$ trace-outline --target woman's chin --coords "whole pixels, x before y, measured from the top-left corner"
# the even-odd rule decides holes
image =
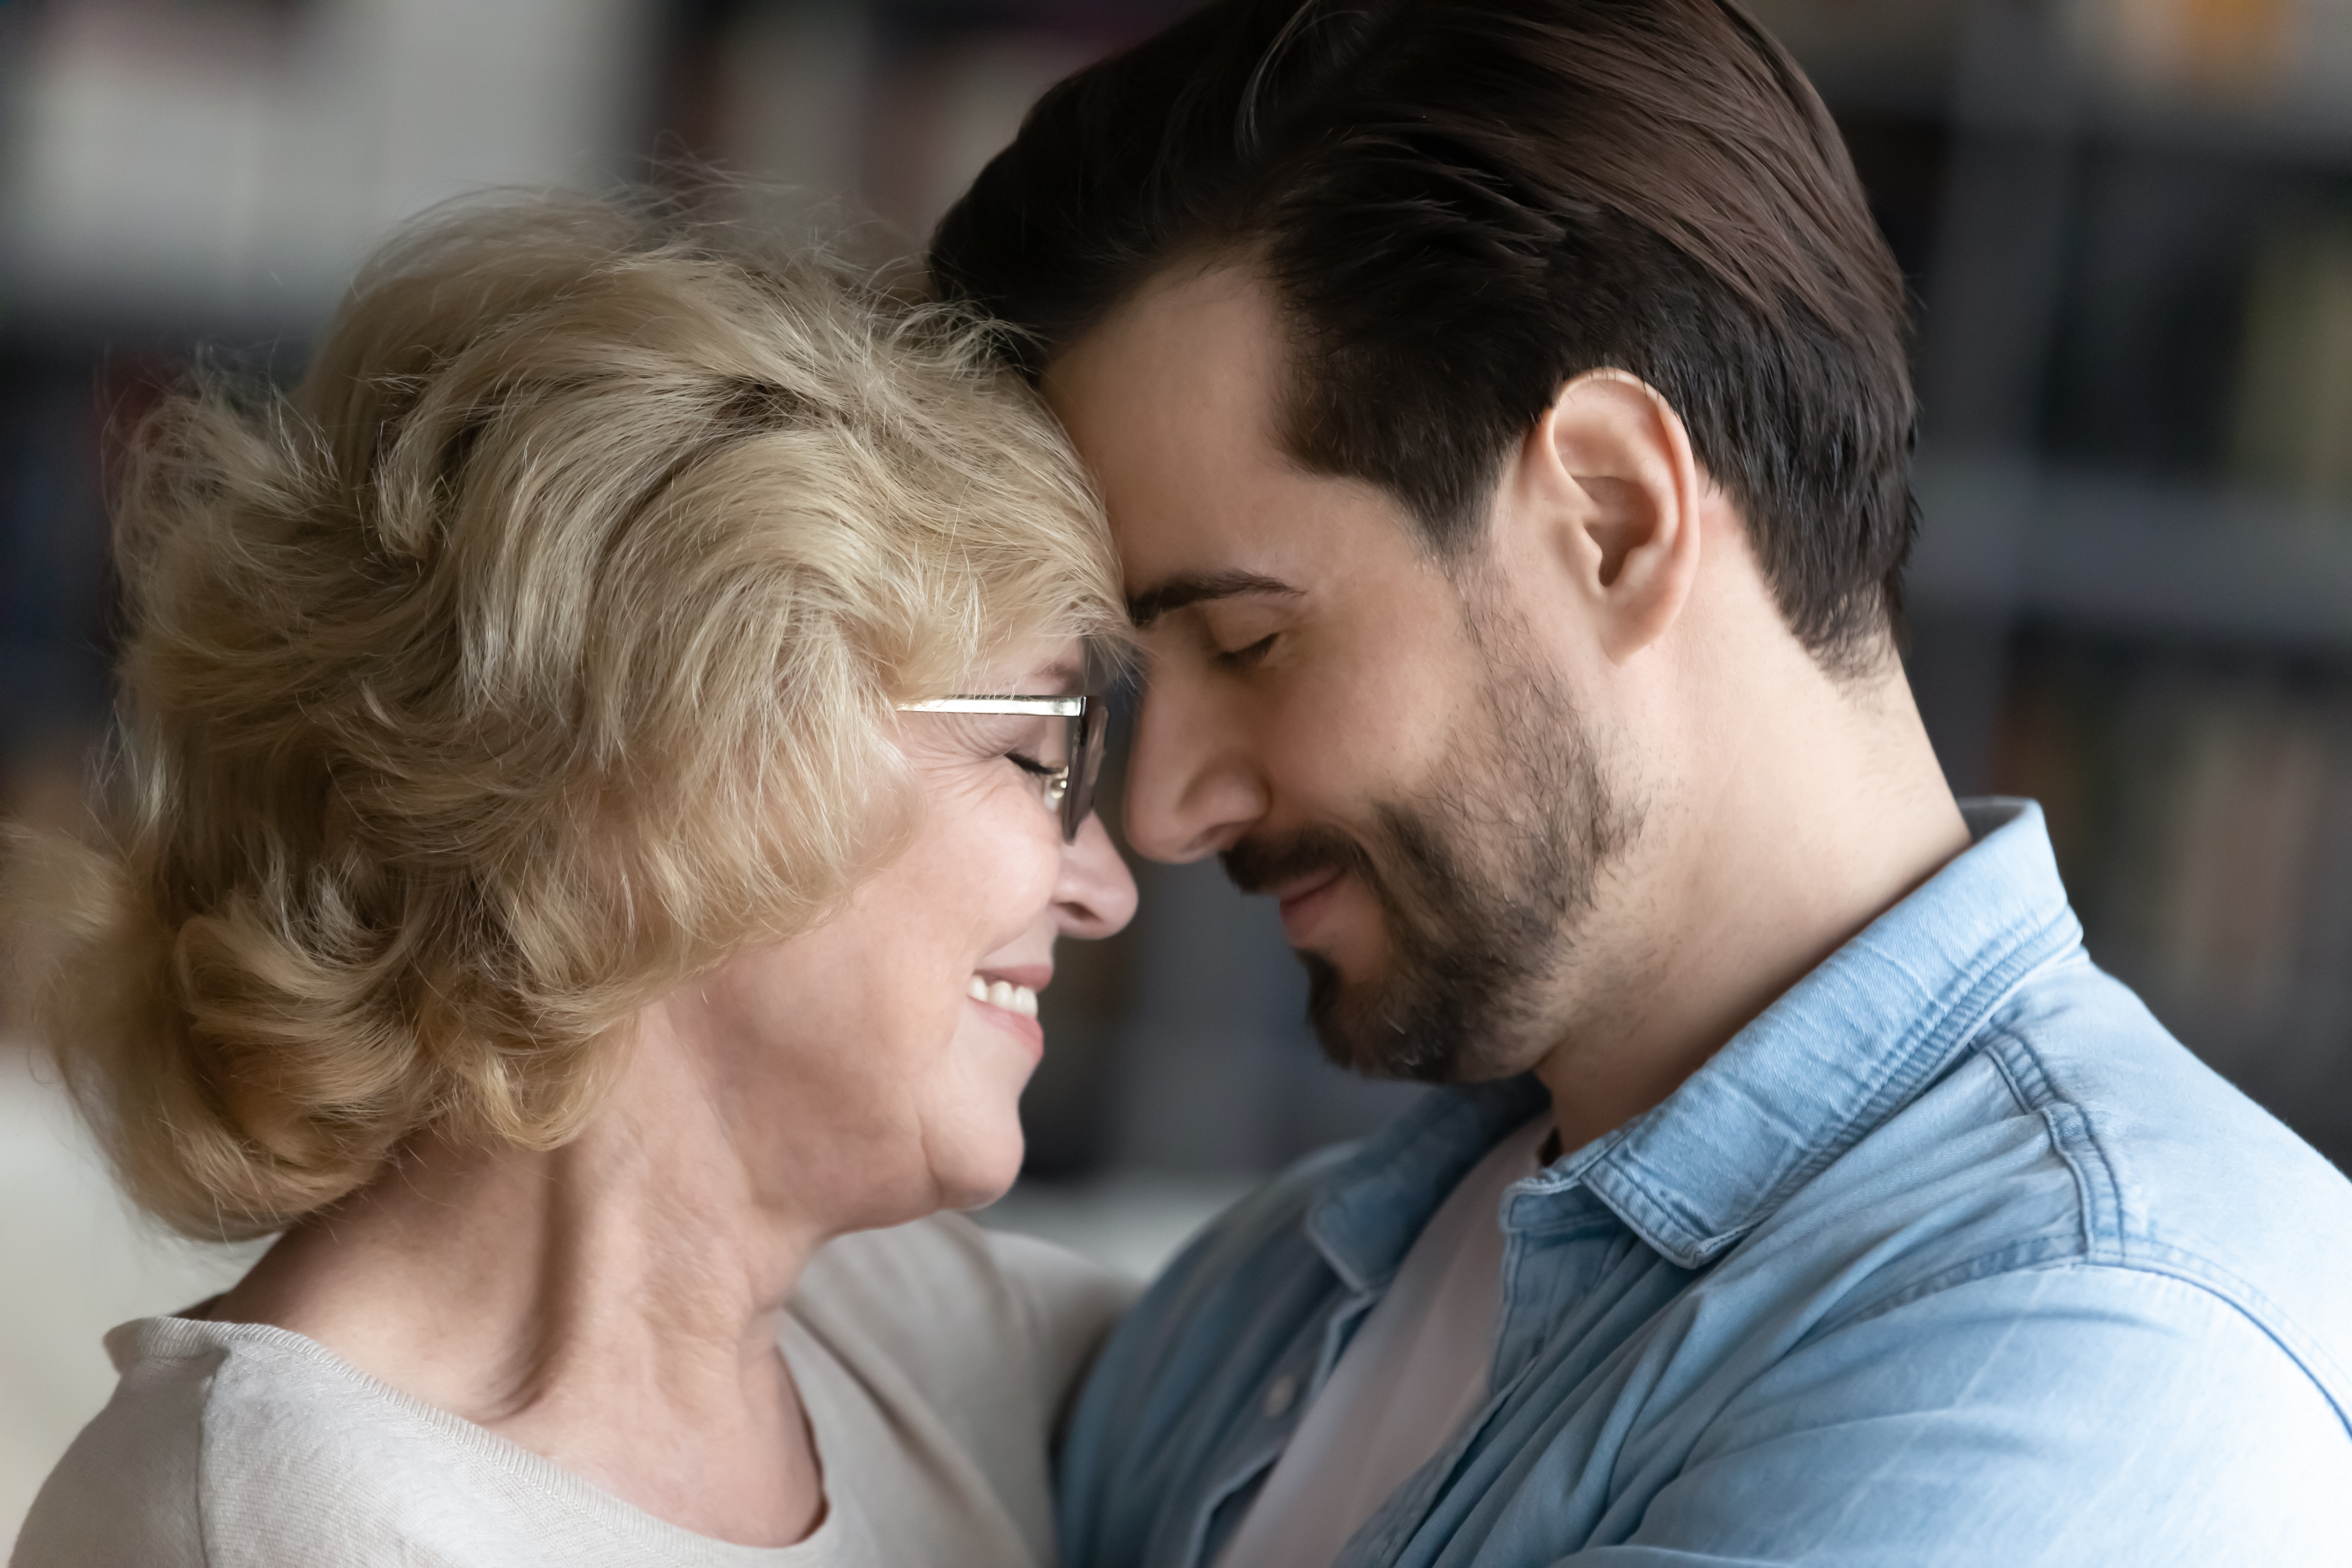
[[[1018,1180],[1024,1152],[1024,1144],[1017,1128],[1003,1146],[987,1152],[973,1151],[971,1159],[960,1162],[953,1173],[939,1173],[939,1189],[943,1195],[942,1208],[963,1213],[986,1207],[1008,1194]]]

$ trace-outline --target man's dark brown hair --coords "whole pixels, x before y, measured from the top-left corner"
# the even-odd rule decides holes
[[[1244,259],[1268,279],[1286,308],[1295,360],[1281,439],[1310,470],[1370,481],[1399,498],[1443,555],[1474,544],[1501,468],[1569,378],[1616,367],[1655,387],[1683,416],[1705,469],[1740,506],[1781,610],[1797,637],[1833,670],[1868,665],[1900,616],[1900,574],[1916,524],[1907,471],[1916,420],[1906,361],[1906,291],[1830,117],[1787,53],[1729,0],[1217,0],[1159,36],[1057,84],[938,228],[930,259],[942,289],[978,301],[1024,331],[1010,347],[1031,374],[1157,274],[1184,260]]]

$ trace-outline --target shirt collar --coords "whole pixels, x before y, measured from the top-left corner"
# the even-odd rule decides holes
[[[2080,940],[2037,805],[2021,800],[1964,802],[1973,845],[1855,937],[1752,1021],[1661,1105],[1514,1188],[1504,1219],[1512,1229],[1538,1227],[1575,1188],[1588,1189],[1656,1250],[1685,1268],[1696,1268],[1745,1235],[1822,1168],[1915,1098],[1969,1047],[1984,1018],[2028,973],[2076,947]],[[1340,1165],[1307,1220],[1308,1236],[1350,1288],[1366,1289],[1389,1279],[1443,1197],[1499,1137],[1547,1103],[1541,1085],[1522,1078],[1434,1092]]]
[[[1440,1203],[1497,1141],[1549,1105],[1547,1090],[1530,1076],[1432,1091],[1342,1163],[1307,1218],[1307,1234],[1352,1290],[1385,1285]]]

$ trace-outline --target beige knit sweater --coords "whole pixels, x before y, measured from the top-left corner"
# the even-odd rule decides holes
[[[121,1379],[111,1402],[74,1443],[41,1491],[11,1558],[15,1567],[320,1568],[321,1564],[581,1568],[1034,1568],[1054,1563],[1046,1447],[1062,1404],[1132,1290],[1128,1284],[1044,1243],[986,1232],[957,1215],[835,1241],[810,1267],[782,1340],[815,1435],[827,1490],[825,1521],[809,1540],[787,1549],[748,1548],[696,1535],[647,1515],[536,1455],[364,1374],[307,1338],[276,1328],[162,1318],[126,1323],[105,1339]]]

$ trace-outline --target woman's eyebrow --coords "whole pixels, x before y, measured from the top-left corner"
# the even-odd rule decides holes
[[[1250,572],[1236,571],[1222,573],[1179,575],[1129,599],[1129,618],[1139,630],[1145,629],[1164,615],[1193,604],[1244,595],[1267,595],[1289,597],[1303,596],[1304,590],[1278,579]]]

